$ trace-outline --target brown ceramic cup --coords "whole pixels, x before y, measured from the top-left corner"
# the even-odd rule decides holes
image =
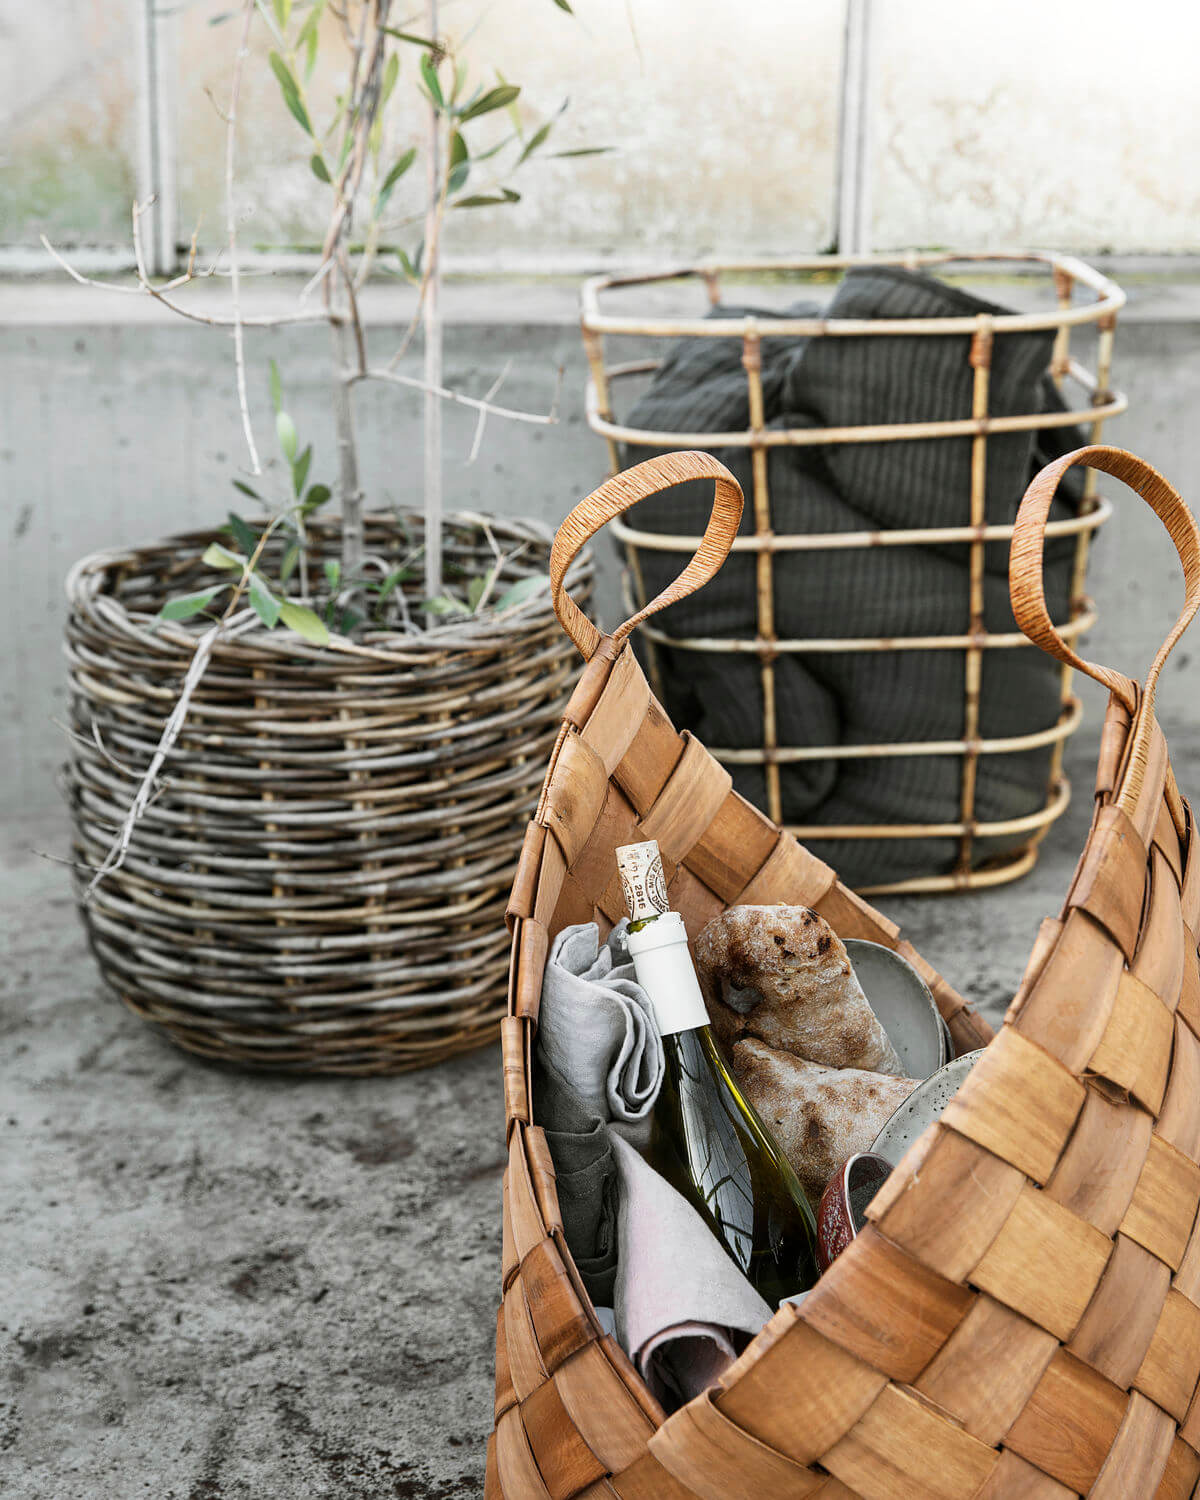
[[[830,1179],[820,1201],[817,1217],[817,1256],[820,1269],[823,1273],[860,1231],[865,1221],[866,1208],[893,1168],[884,1157],[868,1152],[851,1155]]]

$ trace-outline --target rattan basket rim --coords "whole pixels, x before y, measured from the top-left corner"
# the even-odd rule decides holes
[[[294,634],[255,628],[233,641],[219,639],[212,655],[242,657],[248,652],[292,659],[300,657],[314,663],[341,657],[405,667],[425,665],[431,656],[502,650],[508,643],[520,643],[532,628],[542,628],[553,619],[554,611],[548,587],[500,612],[490,610],[479,616],[463,617],[411,635],[398,631],[368,630],[355,640],[332,631],[327,645],[317,645]],[[192,651],[204,627],[163,620],[151,631],[154,614],[130,609],[106,588],[106,575],[114,569],[137,566],[163,554],[200,549],[219,537],[217,527],[186,531],[140,545],[101,549],[79,558],[67,572],[64,587],[69,605],[84,610],[98,607],[108,614],[113,625],[136,637],[140,645],[166,651]],[[471,511],[447,512],[442,525],[485,525],[515,541],[530,541],[545,547],[548,555],[554,532],[540,520],[486,515]],[[589,550],[578,559],[579,572],[571,578],[573,587],[594,573],[594,558]],[[392,512],[367,512],[363,524],[399,529]],[[310,522],[310,531],[336,533],[338,523],[327,520],[316,525]],[[418,514],[405,515],[406,522],[420,522]]]
[[[600,311],[599,295],[606,290],[696,277],[707,280],[732,272],[766,275],[890,265],[913,270],[947,265],[1019,265],[1067,277],[1097,293],[1095,302],[1050,313],[1015,313],[986,317],[993,333],[1042,331],[1110,320],[1126,304],[1126,293],[1112,280],[1077,257],[1044,250],[960,251],[950,252],[909,251],[848,256],[830,255],[769,260],[715,261],[626,275],[599,275],[586,280],[581,291],[582,320],[584,332],[702,338],[741,337],[757,331],[775,337],[874,336],[972,334],[978,330],[980,315],[925,319],[864,320],[807,318],[770,319],[767,324],[753,317],[710,319],[619,316]]]

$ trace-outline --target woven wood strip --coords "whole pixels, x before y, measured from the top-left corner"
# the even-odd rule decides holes
[[[979,1500],[1076,1500],[1076,1492],[1051,1477],[1008,1450],[1002,1450],[998,1463],[979,1495]]]
[[[1133,1495],[1152,1495],[1163,1475],[1175,1437],[1175,1423],[1151,1401],[1136,1393],[1131,1398],[1122,1423],[1104,1466],[1090,1493],[1090,1500],[1124,1500]]]
[[[976,1298],[967,1314],[917,1381],[917,1389],[957,1419],[967,1432],[993,1447],[1001,1441],[1028,1401],[1059,1345],[1053,1335],[984,1294]]]
[[[1070,1351],[1121,1388],[1128,1389],[1139,1371],[1155,1336],[1170,1289],[1171,1274],[1167,1265],[1126,1235],[1118,1234],[1108,1263],[1086,1311],[1068,1345]]]
[[[780,1496],[780,1500],[804,1500],[820,1487],[823,1479],[812,1469],[799,1465],[732,1422],[708,1397],[701,1397],[671,1416],[650,1439],[649,1449],[668,1472],[703,1500],[726,1500],[733,1494]]]
[[[807,1298],[803,1310],[804,1321],[850,1353],[897,1381],[910,1382],[918,1376],[964,1315],[971,1301],[969,1292],[930,1271],[868,1226],[843,1253],[844,1261],[837,1277],[823,1277]]]
[[[1056,1165],[1083,1104],[1085,1091],[1078,1079],[1051,1056],[1010,1026],[1003,1027],[942,1115],[943,1124],[970,1138],[1035,1180],[1044,1183]]]
[[[775,1495],[850,1499],[1059,1500],[1068,1495],[1187,1497],[1200,1477],[1200,993],[1200,849],[1191,812],[1176,790],[1149,693],[1122,679],[1105,722],[1094,827],[1061,913],[1041,924],[1021,986],[995,1039],[948,983],[919,958],[960,1047],[987,1042],[986,1051],[938,1123],[912,1146],[870,1207],[870,1223],[800,1306],[782,1309],[709,1392],[668,1417],[598,1323],[561,1236],[552,1160],[530,1107],[529,1066],[547,946],[566,921],[598,919],[603,929],[622,914],[613,849],[652,827],[666,840],[668,889],[692,932],[734,901],[797,902],[818,908],[844,936],[864,936],[911,954],[895,926],[839,883],[835,873],[738,797],[699,743],[674,731],[625,646],[600,638],[555,749],[509,899],[513,967],[503,1049],[510,1153],[503,1194],[503,1303],[497,1325],[496,1426],[484,1480],[489,1500],[766,1500]]]
[[[715,761],[692,736],[684,735],[685,749],[653,804],[642,816],[641,822],[647,837],[658,842],[663,853],[673,861],[682,861],[701,839],[731,794],[732,784],[729,772]]]
[[[1080,1075],[1101,1040],[1124,968],[1124,957],[1117,943],[1079,907],[1067,913],[1058,939],[1028,991],[1010,1008],[1009,1017],[1016,1031],[1056,1057],[1067,1070]]]
[[[1184,932],[1179,875],[1155,843],[1151,861],[1148,904],[1131,972],[1173,1012],[1178,1004],[1182,986],[1184,967]]]
[[[1200,1035],[1200,960],[1197,956],[1195,932],[1186,923],[1183,930],[1184,945],[1183,972],[1177,1009],[1179,1014],[1195,1034]]]
[[[1173,1024],[1174,1036],[1171,1069],[1165,1096],[1154,1127],[1157,1134],[1193,1161],[1200,1161],[1200,1041],[1182,1019],[1176,1017]]]
[[[1068,898],[1068,906],[1084,909],[1111,934],[1128,960],[1132,958],[1138,936],[1144,891],[1147,851],[1133,823],[1119,807],[1112,806],[1101,809],[1089,840],[1088,849]]]
[[[1062,1349],[1052,1359],[1037,1386],[1005,1438],[1005,1446],[1077,1493],[1086,1494],[1098,1475],[1118,1434],[1128,1401],[1123,1391]]]
[[[1181,886],[1181,907],[1183,922],[1194,932],[1200,923],[1200,858],[1196,857],[1200,845],[1200,833],[1197,829],[1196,820],[1189,807],[1187,832],[1184,847],[1184,868]]]
[[[1171,1447],[1159,1487],[1155,1494],[1155,1500],[1186,1500],[1193,1494],[1197,1481],[1200,1477],[1200,1457],[1189,1444],[1181,1438],[1177,1438]]]
[[[606,1357],[600,1344],[588,1344],[560,1366],[554,1378],[559,1398],[583,1440],[604,1467],[605,1472],[618,1472],[635,1462],[644,1450],[656,1428]]]
[[[821,1334],[788,1305],[777,1313],[755,1342],[754,1356],[737,1361],[722,1377],[716,1403],[732,1421],[802,1466],[812,1464],[857,1422],[885,1386],[888,1378]]]
[[[1072,1135],[1047,1186],[1048,1195],[1110,1237],[1114,1236],[1136,1192],[1149,1147],[1154,1118],[1138,1106],[1113,1099],[1091,1086]]]
[[[1024,1173],[943,1124],[916,1143],[905,1174],[883,1184],[868,1209],[868,1217],[885,1237],[949,1281],[965,1282],[1006,1222],[1026,1181]]]
[[[953,1500],[976,1493],[999,1461],[997,1452],[931,1411],[929,1407],[895,1385],[889,1384],[852,1430],[823,1458],[824,1465],[855,1492],[881,1500],[910,1500],[915,1491],[936,1500]],[[936,1463],[930,1464],[930,1454],[937,1454]]]

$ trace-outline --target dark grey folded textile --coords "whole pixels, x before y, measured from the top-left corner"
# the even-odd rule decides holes
[[[969,336],[892,335],[812,339],[763,337],[765,417],[773,430],[970,417],[973,385]],[[767,450],[771,524],[776,533],[829,533],[968,524],[971,438],[882,443],[775,447]],[[928,636],[965,633],[969,623],[968,547],[950,544],[775,553],[773,600],[777,635],[786,639]],[[782,654],[775,662],[779,744],[792,746],[956,739],[964,732],[965,652],[941,650]],[[802,762],[781,771],[784,821],[815,824],[955,821],[959,815],[960,756]],[[690,340],[676,345],[628,416],[629,425],[663,431],[734,431],[749,421],[739,339]],[[756,656],[667,648],[662,652],[666,709],[715,749],[761,746],[762,678]],[[1052,726],[1060,710],[1059,668],[1031,647],[988,649],[983,661],[980,734],[1012,737]],[[866,268],[846,275],[825,314],[843,318],[943,317],[1004,310],[929,277],[889,268]],[[757,620],[754,557],[732,555],[713,584],[658,617],[671,636],[753,639]],[[1065,409],[1047,370],[1053,338],[1037,332],[995,337],[988,407],[993,416]],[[985,498],[988,523],[1011,524],[1031,471],[1084,441],[1075,427],[989,437]],[[957,854],[955,839],[817,841],[812,847],[851,883],[881,882],[950,867]],[[976,790],[976,818],[992,822],[1032,813],[1044,802],[1050,751],[984,757]],[[646,531],[700,535],[709,514],[711,487],[688,483],[636,506],[630,523]],[[1007,585],[1007,543],[985,549],[984,623],[991,632],[1015,632]],[[1074,542],[1066,539],[1046,547],[1046,595],[1053,618],[1065,619]],[[755,531],[750,450],[730,446],[716,451],[747,491],[741,533]],[[641,550],[639,557],[647,592],[656,593],[679,571],[680,555]],[[760,767],[733,767],[736,789],[765,807],[765,777]],[[1024,841],[1020,835],[977,843],[979,858],[1001,853]],[[1073,514],[1078,486],[1056,501],[1055,516]],[[752,312],[769,326],[770,310],[720,307],[718,317]],[[806,302],[785,310],[793,316],[814,316],[820,309]],[[639,448],[628,452],[629,463],[649,456]]]
[[[618,1250],[617,1216],[618,1202],[618,1177],[612,1142],[606,1123],[598,1116],[590,1114],[572,1088],[538,1055],[534,1071],[535,1118],[542,1123],[555,1168],[556,1191],[563,1223],[564,1236],[589,1294],[594,1303],[612,1307]]]

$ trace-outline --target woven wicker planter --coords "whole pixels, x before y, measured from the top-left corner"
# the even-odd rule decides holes
[[[1037,645],[1109,687],[1093,825],[1060,915],[1041,924],[1021,987],[994,1039],[952,988],[901,942],[895,925],[841,885],[832,871],[730,790],[728,771],[666,720],[625,640],[632,623],[603,638],[562,592],[562,621],[590,662],[569,705],[509,903],[515,967],[503,1042],[509,1154],[504,1190],[503,1301],[497,1332],[496,1427],[486,1466],[488,1499],[625,1500],[852,1500],[1050,1500],[1086,1494],[1094,1500],[1185,1500],[1200,1473],[1200,966],[1200,833],[1176,785],[1153,706],[1164,659],[1200,603],[1200,530],[1178,496],[1150,467],[1114,448],[1088,448],[1047,468],[1030,489],[1017,524],[1011,577],[1017,620]],[[551,1157],[532,1110],[529,1066],[548,940],[565,924],[594,917],[604,929],[621,913],[614,847],[643,836],[660,840],[673,899],[692,932],[733,902],[802,902],[819,910],[840,934],[900,947],[928,978],[959,1050],[988,1045],[947,1112],[911,1148],[869,1209],[871,1222],[802,1303],[780,1310],[716,1386],[667,1418],[595,1315],[562,1237]],[[1129,481],[1163,519],[1185,564],[1186,607],[1142,685],[1078,658],[1047,617],[1040,579],[1045,520],[1053,492],[1073,458]],[[718,476],[716,505],[704,548],[656,609],[713,576],[738,526],[738,494],[711,458],[679,454],[619,476],[576,510],[559,533],[551,577],[601,525],[646,493],[682,477]]]
[[[1081,424],[1092,443],[1127,401],[1110,389],[1115,322],[1125,296],[1111,281],[1077,259],[1051,254],[925,253],[708,266],[640,276],[595,278],[584,286],[581,323],[589,362],[588,425],[606,439],[612,472],[650,451],[704,448],[740,465],[749,505],[734,551],[744,554],[737,577],[740,626],[690,631],[673,612],[643,632],[650,683],[663,699],[662,671],[702,682],[685,728],[699,731],[716,698],[742,700],[746,672],[757,700],[737,717],[737,743],[711,743],[711,752],[771,819],[857,874],[846,876],[865,892],[934,890],[989,885],[1015,878],[1033,867],[1040,838],[1068,804],[1061,752],[1081,715],[1066,672],[1059,683],[1034,662],[1035,682],[1007,688],[1016,703],[989,723],[992,684],[1015,683],[1029,645],[1007,617],[1002,571],[1011,518],[1030,469],[997,492],[1000,475],[1016,468],[1011,446],[1034,434],[1050,458],[1067,431]],[[722,301],[722,281],[766,275],[795,289],[835,279],[850,268],[1032,276],[1047,283],[1046,310],[1001,316],[966,311],[977,303],[946,291],[946,317],[700,317],[677,311],[690,282],[700,282],[714,308]],[[912,393],[902,422],[893,415],[862,426],[774,418],[764,399],[764,350],[807,338],[825,376],[834,377],[840,347],[873,345],[875,376],[917,361],[920,346],[946,348],[955,370],[955,396],[936,411]],[[746,426],[736,431],[657,431],[614,413],[629,410],[626,388],[674,357],[673,348],[731,343],[744,367]],[[850,530],[797,529],[798,500],[787,510],[780,468],[807,454],[830,466],[854,498],[888,484],[872,468],[886,451],[901,473],[940,475],[943,525],[914,524],[915,498]],[[1089,543],[1109,513],[1089,474],[1052,521],[1057,622],[1066,639],[1077,639],[1096,619],[1085,589]],[[656,517],[653,524],[613,522],[628,564],[627,607],[637,610],[697,543],[675,520]],[[1062,409],[1015,409],[1002,372],[1013,339],[1043,341]],[[864,590],[821,612],[796,605],[831,566],[858,580]],[[912,607],[920,586],[900,576],[908,563],[928,570],[925,593],[952,592],[956,623],[928,627],[931,610]],[[843,737],[831,743],[797,699],[801,680],[817,698],[825,694]],[[1071,332],[1091,324],[1099,330],[1093,370],[1072,357]],[[903,670],[924,685],[885,710],[881,683]],[[644,311],[657,285],[684,283],[670,311]],[[878,817],[900,785],[921,816]],[[871,714],[852,713],[844,695],[870,679]],[[799,804],[821,815],[784,817],[789,776]],[[868,410],[882,399],[877,388],[863,396]]]
[[[523,834],[577,667],[545,592],[505,612],[419,635],[378,632],[316,648],[287,631],[262,631],[218,645],[164,772],[165,786],[136,827],[127,860],[80,909],[105,980],[132,1009],[193,1052],[267,1068],[385,1073],[430,1063],[494,1038],[501,1013],[508,956],[501,917]],[[165,599],[211,578],[198,559],[212,536],[203,532],[134,551],[100,553],[79,562],[68,579],[72,746],[67,772],[77,863],[94,869],[105,855],[157,743],[195,646],[194,626],[150,624]],[[446,562],[482,572],[493,556],[479,517],[459,515],[446,520]],[[506,578],[546,569],[550,539],[531,525],[488,518],[503,550],[526,544]],[[368,518],[367,553],[395,560],[408,546],[391,517]],[[315,563],[336,554],[337,530],[328,524],[314,530]],[[591,562],[581,560],[578,585],[590,593]]]

